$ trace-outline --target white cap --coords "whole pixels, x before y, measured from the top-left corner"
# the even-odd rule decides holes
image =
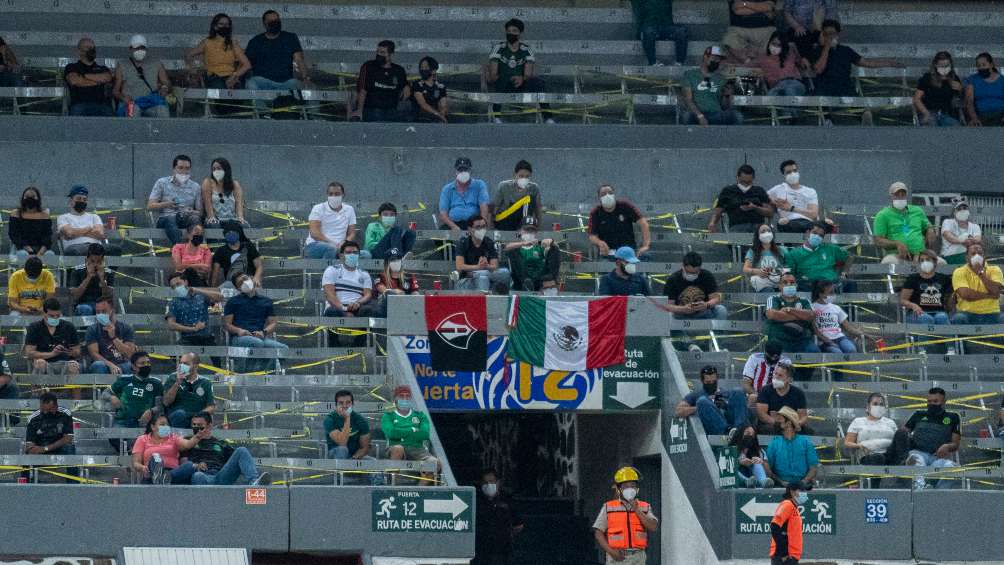
[[[711,45],[705,49],[705,54],[713,56],[717,56],[724,57],[725,54],[721,47],[717,45]]]
[[[137,35],[132,36],[129,42],[129,47],[133,48],[142,47],[146,47],[146,38],[142,35],[137,34]]]

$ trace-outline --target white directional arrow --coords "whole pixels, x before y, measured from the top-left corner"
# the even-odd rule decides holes
[[[649,395],[649,384],[646,382],[618,382],[616,394],[611,396],[611,399],[616,401],[630,408],[635,408],[655,398],[654,396]]]
[[[770,502],[757,502],[755,497],[748,500],[740,509],[746,516],[755,521],[758,517],[769,517],[774,515],[775,504]]]
[[[423,508],[425,513],[430,514],[451,514],[454,519],[465,511],[469,506],[460,498],[454,493],[451,499],[427,499],[423,500]]]

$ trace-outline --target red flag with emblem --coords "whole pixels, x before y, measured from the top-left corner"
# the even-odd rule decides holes
[[[434,295],[425,297],[425,312],[432,369],[439,371],[482,371],[486,370],[487,354],[487,304],[485,295]]]

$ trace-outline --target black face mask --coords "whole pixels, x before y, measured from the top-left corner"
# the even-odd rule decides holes
[[[777,364],[780,360],[780,356],[775,356],[765,355],[765,360],[768,364],[773,365]]]
[[[227,38],[231,36],[232,32],[232,28],[228,26],[222,27],[217,28],[217,34],[222,37]]]
[[[717,390],[717,381],[712,383],[703,383],[703,389],[707,395],[713,395]]]
[[[87,202],[85,201],[78,201],[73,204],[73,209],[77,212],[82,212],[86,210],[87,206]]]
[[[519,39],[520,36],[517,34],[508,34],[507,32],[506,36],[507,42],[510,44],[516,43]]]
[[[38,208],[39,204],[39,200],[33,197],[24,197],[21,202],[21,207],[24,209],[33,209]]]
[[[191,241],[192,245],[197,246],[201,245],[204,241],[204,236],[202,235],[194,235],[191,237]]]
[[[712,72],[714,72],[718,70],[720,66],[720,62],[718,61],[712,60],[707,63],[707,69]]]
[[[25,269],[25,273],[28,277],[32,279],[36,279],[40,276],[42,269],[40,268],[37,270],[33,270],[29,271],[26,267]]]
[[[927,404],[927,411],[929,415],[935,416],[939,415],[944,412],[944,405],[937,405]]]
[[[433,71],[427,69],[425,70],[420,70],[420,76],[422,80],[427,80],[432,76],[433,72]]]
[[[151,372],[151,368],[149,365],[147,366],[138,367],[136,371],[136,375],[143,379],[148,378]]]
[[[275,20],[277,21],[272,21],[267,24],[266,27],[268,33],[274,35],[281,33],[282,27],[281,20]]]
[[[377,54],[374,59],[379,66],[384,66],[387,62],[387,57],[382,55]]]
[[[206,428],[202,426],[192,426],[192,428],[191,428],[194,434],[197,434]]]
[[[89,48],[84,51],[84,53],[85,57],[89,60],[95,60],[96,58],[96,48]]]
[[[983,79],[989,78],[992,72],[992,69],[978,69],[977,72],[981,78],[985,78]]]

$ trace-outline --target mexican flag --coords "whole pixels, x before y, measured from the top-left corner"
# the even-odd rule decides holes
[[[552,370],[579,371],[623,363],[627,297],[619,296],[590,300],[570,301],[548,300],[530,296],[512,296],[510,302],[508,324],[511,328],[508,339],[508,353],[511,357],[534,366]]]

